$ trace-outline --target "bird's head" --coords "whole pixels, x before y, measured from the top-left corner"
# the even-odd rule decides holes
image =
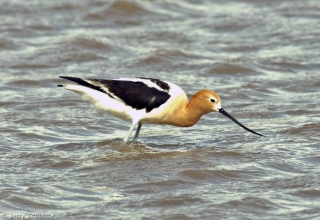
[[[209,90],[202,90],[195,94],[195,99],[197,100],[199,107],[204,113],[215,112],[219,112],[237,124],[241,127],[250,132],[260,136],[264,136],[248,128],[242,124],[234,118],[223,109],[221,104],[221,100],[218,94],[213,91]]]

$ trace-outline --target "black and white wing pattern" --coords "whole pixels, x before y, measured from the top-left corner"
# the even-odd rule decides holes
[[[78,84],[101,92],[106,94],[110,97],[124,103],[129,106],[135,109],[139,110],[144,109],[147,113],[160,106],[166,102],[170,97],[170,93],[169,95],[170,88],[169,84],[165,82],[158,79],[150,78],[136,77],[138,78],[125,78],[112,80],[104,79],[83,78],[60,76],[62,78],[78,83]]]

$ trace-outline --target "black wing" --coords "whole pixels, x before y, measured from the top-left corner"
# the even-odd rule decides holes
[[[60,76],[60,77],[77,83],[80,85],[88,87],[104,93],[115,99],[120,100],[129,106],[138,110],[142,109],[146,109],[146,112],[149,112],[165,103],[170,97],[170,96],[167,92],[156,89],[158,88],[151,87],[147,85],[143,82],[138,79],[126,80],[117,80],[95,79],[89,78],[83,79],[74,77]],[[149,81],[159,86],[159,83],[167,84],[159,80],[157,82],[153,82],[157,79],[153,79]],[[166,90],[170,89],[169,84]],[[145,80],[148,78],[142,78]]]

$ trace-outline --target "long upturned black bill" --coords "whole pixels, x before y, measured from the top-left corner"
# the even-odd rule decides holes
[[[256,132],[248,128],[242,124],[226,112],[224,109],[220,108],[219,111],[221,113],[225,116],[227,117],[234,122],[246,130],[257,135],[262,136],[263,136],[263,135]]]

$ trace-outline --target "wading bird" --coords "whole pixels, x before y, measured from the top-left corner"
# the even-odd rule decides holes
[[[212,112],[219,112],[221,113],[246,130],[257,135],[264,136],[243,125],[226,112],[222,107],[220,97],[214,92],[210,90],[201,90],[194,95],[189,102],[185,92],[178,86],[170,82],[163,81],[158,79],[138,77],[134,78],[123,78],[110,80],[106,79],[82,78],[60,76],[60,77],[74,82],[78,84],[69,84],[57,85],[68,90],[76,92],[84,99],[90,102],[98,109],[107,112],[120,118],[131,122],[132,124],[123,141],[127,143],[136,125],[138,125],[133,139],[133,143],[137,141],[142,124],[146,123],[153,124],[165,124],[182,127],[187,127],[192,126],[197,123],[202,115]]]

